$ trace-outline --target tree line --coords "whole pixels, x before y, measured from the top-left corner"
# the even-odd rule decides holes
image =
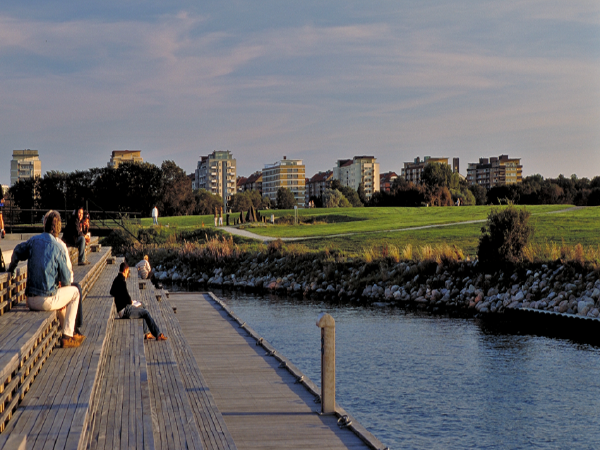
[[[21,209],[59,209],[72,210],[88,203],[90,209],[121,212],[126,213],[137,212],[144,216],[150,216],[152,207],[157,206],[162,216],[194,214],[197,205],[195,196],[191,188],[191,181],[182,169],[172,161],[164,161],[160,167],[150,163],[121,163],[118,168],[94,168],[84,171],[77,171],[69,173],[57,171],[46,172],[43,177],[20,180],[9,189],[12,202]]]
[[[164,161],[160,167],[150,163],[121,163],[118,168],[106,167],[68,173],[56,171],[46,172],[43,177],[21,180],[13,185],[9,190],[12,203],[22,209],[59,209],[72,210],[90,201],[89,208],[127,213],[136,212],[147,218],[152,208],[157,205],[161,215],[166,216],[212,214],[223,206],[222,198],[203,189],[192,191],[191,179],[172,161]],[[425,166],[420,184],[413,184],[398,176],[389,192],[376,192],[367,200],[362,184],[355,190],[334,180],[321,196],[309,198],[318,207],[438,206],[451,206],[459,200],[461,205],[476,205],[507,203],[518,204],[572,204],[580,206],[600,206],[600,175],[590,179],[575,176],[544,179],[541,175],[532,175],[524,178],[522,183],[494,187],[488,190],[478,185],[470,186],[446,164],[432,163]],[[245,191],[234,194],[228,202],[228,209],[233,212],[248,211],[252,205],[255,209],[292,209],[297,203],[290,189],[280,188],[274,202],[255,191]]]

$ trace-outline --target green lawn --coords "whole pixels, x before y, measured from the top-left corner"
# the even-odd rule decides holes
[[[248,230],[260,235],[278,237],[299,237],[324,236],[347,233],[360,233],[387,230],[394,230],[415,227],[487,219],[491,206],[472,206],[470,207],[421,208],[397,208],[393,207],[381,208],[343,208],[299,210],[299,214],[304,217],[333,215],[338,216],[347,216],[354,220],[345,222],[295,226],[285,225],[264,226],[253,228],[248,226]],[[533,215],[565,209],[565,205],[527,206]],[[278,215],[291,215],[294,211],[277,211]]]
[[[402,248],[409,243],[416,247],[426,245],[449,244],[459,246],[466,254],[475,255],[482,223],[469,224],[460,222],[486,219],[491,207],[487,206],[427,208],[347,208],[298,210],[301,217],[329,216],[335,223],[319,223],[311,225],[246,225],[246,229],[257,234],[276,237],[321,237],[297,241],[312,249],[337,248],[352,254],[361,253],[364,248],[389,244]],[[580,243],[585,246],[600,246],[600,207],[557,212],[570,207],[563,205],[526,206],[532,214],[532,223],[535,229],[534,243],[555,242],[573,245]],[[159,223],[177,232],[194,230],[201,227],[202,223],[207,227],[214,227],[214,220],[211,216],[159,217]],[[273,213],[277,217],[293,215],[293,210],[263,211],[264,216]],[[387,231],[431,225],[454,224],[448,226],[417,230]],[[151,227],[152,219],[142,219],[142,225]],[[354,233],[348,236],[332,236],[345,233]]]
[[[474,224],[460,224],[444,227],[416,230],[377,233],[371,232],[364,232],[353,235],[340,237],[328,237],[316,239],[309,239],[297,241],[312,249],[338,248],[352,254],[361,253],[363,248],[391,244],[401,248],[410,243],[414,247],[426,245],[451,244],[460,248],[467,254],[472,255],[476,254],[482,223]],[[584,247],[591,246],[598,247],[600,243],[600,207],[589,208],[560,213],[543,214],[544,210],[534,206],[526,208],[532,212],[531,222],[534,227],[533,243],[554,242],[558,244],[564,243],[570,245],[581,243]]]

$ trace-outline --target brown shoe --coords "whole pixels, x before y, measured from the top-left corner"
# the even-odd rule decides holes
[[[150,333],[148,333],[144,335],[144,339],[147,340],[153,340],[154,338],[154,336]]]
[[[76,348],[80,346],[81,342],[77,341],[75,338],[67,336],[63,336],[61,342],[61,348]]]
[[[157,338],[158,341],[166,341],[167,339],[167,337],[162,333],[161,332]]]
[[[85,340],[86,336],[78,333],[75,333],[73,337],[77,342],[81,343]]]
[[[84,261],[78,262],[79,267],[80,266],[89,265],[90,263],[90,262],[86,260]]]

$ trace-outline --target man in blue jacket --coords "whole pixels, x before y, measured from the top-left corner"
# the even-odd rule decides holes
[[[26,285],[27,305],[33,311],[51,311],[56,310],[63,332],[61,347],[66,348],[79,347],[85,336],[74,337],[74,331],[80,296],[78,288],[71,285],[72,273],[67,264],[66,255],[61,245],[57,240],[61,230],[61,221],[59,213],[51,210],[46,216],[44,226],[44,233],[33,237],[15,247],[8,271],[14,276],[18,261],[27,261],[27,281]]]

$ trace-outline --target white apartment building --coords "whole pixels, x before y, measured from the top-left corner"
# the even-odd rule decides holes
[[[342,185],[351,187],[356,191],[362,182],[367,200],[376,192],[380,191],[380,176],[379,163],[376,162],[376,158],[372,156],[356,156],[351,160],[338,160],[336,167],[333,168],[333,179],[339,180]]]
[[[282,187],[291,190],[299,207],[305,205],[305,167],[302,160],[288,160],[285,155],[283,159],[273,164],[265,164],[262,173],[262,195],[269,197],[272,202],[276,202],[276,197],[278,189]]]
[[[195,171],[195,180],[193,184],[196,189],[204,189],[216,195],[220,195],[224,201],[224,205],[236,192],[236,180],[237,176],[236,167],[236,159],[233,158],[231,152],[227,151],[213,151],[213,153],[207,156],[202,156]]]
[[[37,176],[41,177],[41,161],[39,158],[39,154],[38,150],[33,150],[28,149],[24,150],[13,150],[13,158],[11,161],[11,174],[10,185],[13,186],[18,180],[33,178]]]

